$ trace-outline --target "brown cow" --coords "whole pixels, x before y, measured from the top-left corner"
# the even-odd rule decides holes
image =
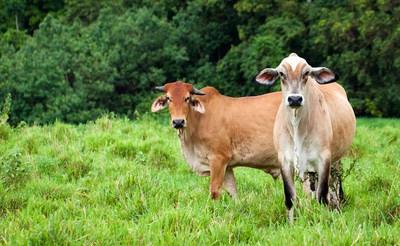
[[[317,200],[326,204],[329,202],[328,190],[331,165],[339,165],[341,158],[350,147],[355,133],[355,116],[352,108],[347,98],[345,90],[338,84],[333,82],[338,78],[330,69],[323,67],[314,68],[296,54],[292,54],[284,59],[277,68],[269,68],[262,70],[256,78],[257,82],[264,84],[272,84],[277,78],[281,78],[282,102],[277,113],[274,129],[274,141],[281,167],[281,172],[284,184],[285,200],[290,222],[293,222],[293,202],[296,196],[294,181],[294,168],[298,173],[300,178],[304,183],[309,173],[316,173],[318,178],[317,191]],[[328,85],[320,85],[320,84],[332,83]]]
[[[223,185],[232,198],[236,197],[236,185],[233,168],[239,166],[245,166],[264,170],[275,178],[279,176],[280,170],[276,152],[274,148],[272,135],[275,116],[281,100],[281,92],[267,94],[259,96],[234,98],[221,95],[214,87],[206,87],[199,91],[190,84],[178,81],[173,83],[169,83],[157,88],[165,93],[154,101],[151,112],[156,112],[168,106],[171,118],[171,126],[177,129],[184,157],[193,170],[203,177],[211,175],[210,186],[211,198],[218,199]]]

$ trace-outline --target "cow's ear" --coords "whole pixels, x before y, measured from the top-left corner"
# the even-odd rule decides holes
[[[166,96],[165,95],[158,97],[153,103],[151,109],[152,112],[156,112],[161,110],[165,108],[167,105],[168,101]]]
[[[203,103],[199,100],[195,98],[192,98],[190,102],[190,107],[191,105],[192,109],[200,113],[205,113],[205,109]]]
[[[325,67],[319,67],[315,68],[312,68],[310,73],[313,78],[320,84],[325,84],[334,82],[338,80],[338,76],[334,72],[329,69]]]
[[[264,69],[255,77],[255,81],[261,84],[270,85],[272,85],[279,76],[279,74],[277,70],[272,68],[267,68],[265,69]]]

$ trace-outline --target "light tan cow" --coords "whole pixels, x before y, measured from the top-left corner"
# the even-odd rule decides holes
[[[294,181],[294,169],[298,172],[301,181],[306,181],[308,174],[316,173],[318,178],[317,189],[317,200],[325,204],[329,203],[328,186],[332,164],[340,164],[340,160],[350,147],[354,136],[356,123],[355,116],[344,89],[338,84],[333,82],[338,78],[330,69],[323,67],[311,67],[306,60],[293,53],[281,61],[277,68],[268,68],[261,71],[256,78],[257,82],[270,85],[279,77],[281,81],[282,101],[277,114],[274,129],[274,142],[281,165],[281,172],[284,185],[285,199],[285,204],[288,211],[289,221],[293,222],[293,202],[296,196]]]
[[[190,84],[179,82],[169,83],[157,88],[165,93],[155,100],[152,106],[152,112],[156,112],[168,106],[171,118],[171,125],[177,130],[184,157],[193,170],[203,177],[211,175],[210,186],[211,198],[216,199],[220,196],[222,185],[231,196],[235,198],[237,193],[233,168],[239,166],[245,166],[264,170],[276,178],[280,173],[280,168],[273,142],[273,127],[276,115],[281,99],[281,93],[272,93],[259,96],[234,98],[221,95],[214,87],[207,87],[199,91]]]

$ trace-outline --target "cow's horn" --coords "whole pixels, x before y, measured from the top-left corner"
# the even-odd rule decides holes
[[[160,91],[164,92],[165,91],[164,88],[165,90],[164,86],[155,86],[154,89]]]
[[[193,87],[192,92],[191,90],[191,94],[200,95],[207,95],[205,93]]]

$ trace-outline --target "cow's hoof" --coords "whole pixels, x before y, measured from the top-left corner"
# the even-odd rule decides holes
[[[211,192],[211,197],[213,200],[217,200],[218,199],[220,195],[219,192]]]

